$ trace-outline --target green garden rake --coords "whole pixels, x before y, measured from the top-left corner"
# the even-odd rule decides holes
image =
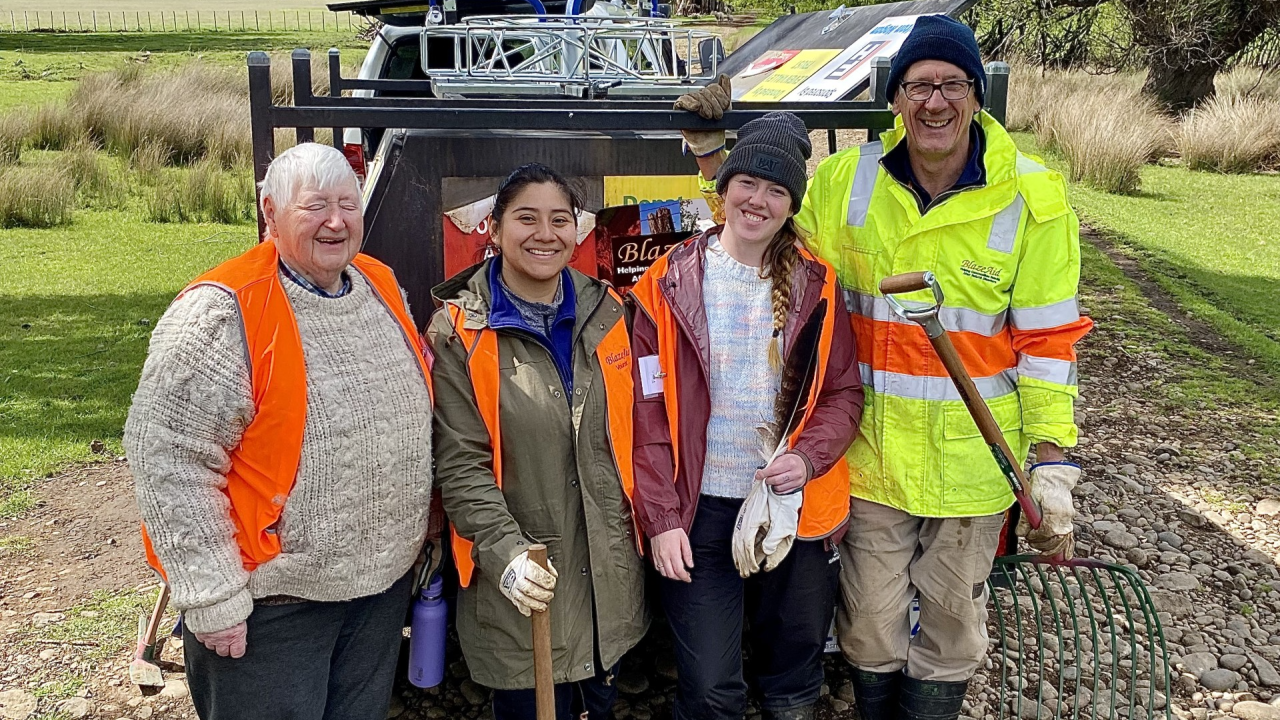
[[[986,711],[998,717],[1043,720],[1055,718],[1128,719],[1172,717],[1169,700],[1170,676],[1167,648],[1156,609],[1140,577],[1126,567],[1090,559],[1069,559],[1031,555],[997,557],[988,585],[992,606],[988,622],[997,664],[974,685],[980,701],[995,705]],[[879,288],[897,315],[921,325],[1001,468],[1031,529],[1040,526],[1040,509],[1030,496],[1021,460],[1016,459],[937,316],[945,297],[932,272],[916,272],[885,278]],[[935,302],[903,304],[894,294],[931,290]]]

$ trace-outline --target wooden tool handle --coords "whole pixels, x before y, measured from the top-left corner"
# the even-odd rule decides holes
[[[534,611],[531,618],[532,622],[536,711],[537,720],[556,720],[554,683],[552,677],[553,667],[551,649],[550,608],[546,611]],[[541,544],[530,545],[528,552],[530,560],[547,570],[548,566],[547,547]]]
[[[879,282],[879,289],[883,295],[889,295],[912,292],[926,289],[930,286],[925,281],[926,271],[918,271],[891,276],[883,279]]]
[[[1006,476],[1029,525],[1033,528],[1038,528],[1042,520],[1040,509],[1029,495],[1029,484],[1022,467],[1022,461],[1016,458],[955,348],[948,333],[944,332],[935,338],[929,339],[956,386],[961,398],[985,441],[1003,454],[1008,466],[1001,469]]]

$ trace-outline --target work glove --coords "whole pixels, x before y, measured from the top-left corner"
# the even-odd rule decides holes
[[[762,540],[767,536],[769,529],[769,498],[772,494],[763,481],[755,480],[752,485],[751,489],[738,514],[731,543],[731,549],[735,565],[741,577],[745,578],[759,571],[765,557],[761,547]]]
[[[675,109],[692,112],[707,120],[720,120],[726,111],[731,108],[731,88],[729,76],[721,74],[715,82],[679,97],[674,104]],[[725,132],[721,130],[682,130],[686,149],[697,157],[702,157],[716,153],[725,147]]]
[[[761,544],[761,551],[764,556],[763,568],[766,572],[775,569],[785,559],[797,536],[800,509],[803,503],[803,492],[799,490],[784,494],[778,494],[771,489],[767,492],[769,521],[768,531]]]
[[[1018,536],[1025,537],[1029,545],[1041,555],[1058,556],[1065,560],[1072,557],[1074,549],[1073,525],[1075,513],[1071,494],[1081,475],[1081,468],[1073,463],[1060,461],[1041,463],[1032,466],[1029,476],[1031,497],[1041,509],[1042,521],[1039,528],[1031,530],[1024,514],[1020,520],[1017,529]]]
[[[530,616],[532,611],[545,612],[553,596],[558,574],[549,561],[546,570],[530,559],[526,550],[512,560],[502,574],[499,585],[501,591],[516,607],[526,617]]]
[[[209,633],[193,633],[196,639],[209,649],[223,657],[240,658],[245,654],[247,647],[247,624],[244,620],[233,627]]]

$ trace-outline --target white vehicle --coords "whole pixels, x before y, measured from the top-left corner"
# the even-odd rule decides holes
[[[634,7],[623,0],[443,0],[443,4],[359,1],[330,4],[330,10],[352,12],[382,21],[357,76],[363,80],[424,80],[419,91],[389,93],[363,89],[352,91],[358,98],[384,95],[449,98],[512,97],[674,97],[715,77],[715,65],[723,56],[722,45],[710,34],[661,19],[670,9],[654,0],[635,0]],[[343,152],[361,177],[376,174],[373,164],[385,132],[379,129],[347,128],[343,134]],[[699,72],[694,76],[685,58],[697,57]]]

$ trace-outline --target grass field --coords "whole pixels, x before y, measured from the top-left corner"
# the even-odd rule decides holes
[[[1151,276],[1186,308],[1262,363],[1272,375],[1280,375],[1280,325],[1271,311],[1280,306],[1280,240],[1274,233],[1280,225],[1280,174],[1227,174],[1190,171],[1178,166],[1148,165],[1142,169],[1141,190],[1135,195],[1111,195],[1083,185],[1072,185],[1071,201],[1085,221],[1102,230],[1136,256]],[[1015,136],[1023,150],[1040,153],[1032,135],[1019,133]],[[1048,154],[1047,162],[1062,169],[1061,158]]]

